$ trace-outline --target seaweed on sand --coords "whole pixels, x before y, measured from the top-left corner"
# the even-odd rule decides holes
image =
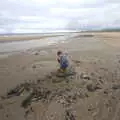
[[[35,94],[32,92],[26,99],[22,101],[21,106],[25,108],[30,104],[31,100],[34,96]]]

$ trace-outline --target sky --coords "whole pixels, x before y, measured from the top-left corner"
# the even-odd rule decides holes
[[[73,30],[83,30],[90,29],[90,30],[94,29],[115,28],[119,28],[120,26],[120,0],[18,0],[0,0],[0,33],[33,33],[33,32],[37,33],[49,30],[60,30],[64,29]]]

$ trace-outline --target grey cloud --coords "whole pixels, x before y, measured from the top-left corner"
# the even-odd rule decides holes
[[[118,25],[120,27],[119,21],[120,19],[119,15],[120,7],[120,1],[118,0],[70,0],[72,1],[66,0],[55,0],[57,1],[51,0],[43,0],[45,1],[39,3],[39,0],[35,4],[35,0],[28,1],[30,0],[19,0],[19,2],[16,0],[3,0],[5,1],[0,1],[0,26],[3,31],[11,32],[12,31],[16,31],[16,29],[26,29],[24,30],[31,29],[44,29],[52,28],[50,29],[57,28],[79,28],[83,29],[92,28],[98,28],[109,25],[116,26]],[[28,16],[29,19],[21,19],[22,16]],[[58,8],[58,12],[56,9],[54,8]],[[32,19],[35,17],[36,15],[36,19]],[[63,11],[60,10],[64,9],[63,10]]]

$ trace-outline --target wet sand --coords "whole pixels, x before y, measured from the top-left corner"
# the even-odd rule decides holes
[[[119,83],[120,75],[120,51],[119,44],[120,46],[119,37],[119,33],[112,33],[114,34],[109,33],[86,33],[81,33],[83,34],[77,33],[68,37],[69,42],[65,43],[61,43],[42,48],[38,48],[30,49],[18,54],[12,55],[6,58],[0,58],[0,95],[2,96],[0,100],[0,120],[63,120],[119,120],[120,118],[119,111],[120,113],[120,107],[119,103],[120,97],[120,81]],[[68,52],[68,54],[72,56],[73,64],[77,74],[74,76],[64,78],[56,77],[55,75],[58,65],[56,59],[56,51],[60,49]],[[17,96],[15,94],[11,97],[7,98],[6,93],[21,83],[29,83],[28,87],[34,91],[34,87],[37,92],[36,97],[34,96],[27,107],[22,107],[21,104],[27,97],[31,93],[25,91],[21,94]],[[38,97],[40,99],[35,99]]]
[[[7,42],[11,41],[9,42],[14,41],[19,41],[24,40],[22,41],[27,40],[35,40],[35,39],[39,40],[44,38],[51,37],[63,36],[65,34],[61,33],[54,33],[48,34],[50,33],[46,34],[48,33],[45,34],[45,33],[41,34],[31,34],[25,35],[27,34],[15,35],[1,35],[0,38],[0,42]],[[67,34],[69,33],[64,33]]]

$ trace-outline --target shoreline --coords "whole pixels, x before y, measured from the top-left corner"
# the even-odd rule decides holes
[[[13,42],[25,41],[32,40],[38,40],[46,38],[52,37],[65,36],[63,35],[56,35],[42,36],[44,35],[40,36],[34,36],[20,35],[22,36],[16,35],[18,36],[14,35],[16,36],[0,36],[0,43],[4,43]]]
[[[117,37],[118,36],[119,38],[120,35],[118,33],[120,32],[99,32],[101,31],[96,32],[92,31],[91,32],[87,31],[89,32],[64,32],[50,33],[46,33],[34,34],[36,35],[32,34],[34,35],[30,34],[22,34],[24,35],[20,34],[22,35],[17,34],[11,35],[0,35],[0,43],[3,42],[8,42],[21,41],[32,40],[37,39],[35,40],[39,39],[38,40],[45,38],[54,37],[64,36],[68,35],[68,37],[71,33],[72,34],[82,35],[80,36],[85,35],[95,35],[93,34],[98,35],[100,35],[101,37],[101,35],[105,37],[110,36]]]
[[[9,40],[4,42],[0,42],[0,53],[1,55],[6,54],[19,52],[23,52],[30,49],[37,48],[42,47],[40,48],[44,47],[58,44],[62,43],[67,41],[68,37],[67,35],[62,36],[60,35],[58,36],[57,36],[47,37],[49,36],[45,37],[41,38],[41,39],[25,40]],[[22,37],[18,38],[21,39],[21,38]]]

